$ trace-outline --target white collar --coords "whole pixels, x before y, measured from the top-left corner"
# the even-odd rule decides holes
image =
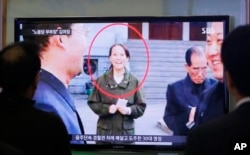
[[[247,102],[250,102],[250,96],[246,96],[248,97],[245,97],[239,100],[236,104],[235,108],[237,108],[241,105]]]

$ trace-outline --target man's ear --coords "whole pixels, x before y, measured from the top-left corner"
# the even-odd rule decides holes
[[[53,35],[55,36],[51,36],[50,39],[50,43],[55,46],[63,48],[64,46],[64,39],[62,35]]]
[[[188,71],[189,73],[189,66],[186,62],[184,65],[187,73]]]

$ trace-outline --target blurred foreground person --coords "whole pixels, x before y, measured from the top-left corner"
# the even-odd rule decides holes
[[[31,100],[36,89],[39,78],[41,65],[40,59],[38,53],[40,49],[36,43],[29,42],[12,43],[0,51],[0,86],[3,90],[0,94],[0,141],[8,145],[29,155],[70,155],[71,153],[69,140],[66,128],[60,118],[53,114],[42,111],[34,108],[35,101]]]

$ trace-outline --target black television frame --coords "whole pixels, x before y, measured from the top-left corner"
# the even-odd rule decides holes
[[[78,23],[96,23],[100,22],[101,23],[106,22],[110,23],[115,22],[155,22],[159,21],[174,22],[206,22],[221,21],[225,22],[224,32],[225,36],[229,31],[230,20],[230,16],[226,15],[211,15],[207,16],[204,15],[200,16],[125,16],[103,17],[29,17],[20,17],[15,18],[14,25],[14,40],[19,42],[19,37],[20,33],[19,24],[22,23],[28,24],[43,23],[41,22],[50,23],[56,23],[60,22],[67,23],[71,22]],[[72,144],[72,149],[80,151],[93,151],[91,150],[100,151],[121,151],[142,152],[147,151],[160,152],[164,152],[168,151],[172,152],[179,151],[183,151],[186,145],[178,145],[174,146],[164,145],[111,145],[94,145],[96,144],[80,145]],[[225,86],[225,104],[227,104],[228,110],[229,113],[229,95],[228,91]]]

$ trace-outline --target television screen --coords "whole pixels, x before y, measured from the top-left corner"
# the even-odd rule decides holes
[[[70,140],[73,148],[83,150],[103,150],[107,149],[128,150],[175,150],[184,148],[188,132],[197,126],[213,119],[220,115],[226,114],[229,110],[229,105],[227,89],[224,85],[223,67],[220,61],[220,46],[229,30],[229,16],[165,16],[139,17],[135,16],[129,17],[67,17],[33,18],[15,18],[15,41],[31,40],[40,42],[41,47],[42,73],[37,91],[34,98],[37,102],[36,107],[46,111],[53,112],[60,116],[64,122],[70,136]],[[212,97],[210,91],[221,89],[220,95]],[[209,109],[219,109],[218,112],[209,112]],[[219,106],[211,102],[218,102],[223,102]]]

